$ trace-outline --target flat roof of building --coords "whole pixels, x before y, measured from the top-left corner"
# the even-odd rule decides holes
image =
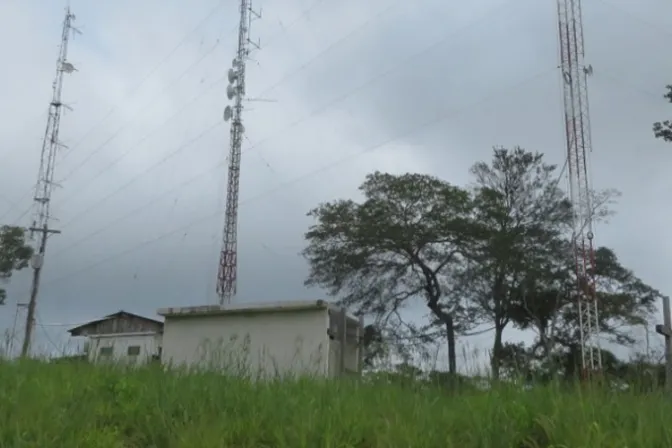
[[[161,308],[156,311],[158,315],[166,317],[181,317],[196,316],[219,315],[231,314],[270,313],[325,309],[337,310],[339,308],[325,300],[303,300],[301,301],[257,302],[258,303],[240,303],[224,305],[211,305]]]

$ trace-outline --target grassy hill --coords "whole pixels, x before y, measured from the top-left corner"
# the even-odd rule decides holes
[[[432,387],[406,387],[381,383],[329,382],[313,380],[264,382],[254,382],[208,374],[178,375],[151,368],[128,371],[117,368],[102,368],[79,362],[50,363],[30,362],[0,364],[0,447],[101,448],[135,447],[234,448],[404,447],[506,448],[530,447],[643,448],[672,446],[671,401],[658,394],[637,395],[628,393],[581,389],[565,391],[549,386],[522,390],[513,388],[455,393]]]

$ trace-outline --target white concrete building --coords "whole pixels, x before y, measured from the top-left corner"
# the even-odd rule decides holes
[[[163,322],[123,311],[119,312],[104,317],[104,318],[89,322],[68,331],[72,337],[87,337],[87,354],[90,362],[116,362],[133,365],[141,365],[160,359]]]
[[[359,373],[362,355],[359,342],[363,333],[362,322],[323,300],[309,301],[248,304],[234,304],[226,306],[203,306],[161,309],[156,312],[164,317],[163,338],[161,360],[164,365],[223,370],[235,374],[258,376],[315,375],[334,377],[347,373]]]

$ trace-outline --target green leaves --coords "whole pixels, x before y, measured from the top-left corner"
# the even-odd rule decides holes
[[[494,357],[510,357],[512,348],[502,344],[502,332],[509,323],[521,329],[534,329],[538,337],[531,351],[540,363],[547,365],[575,349],[578,342],[577,280],[573,247],[573,210],[565,192],[559,187],[564,171],[544,162],[543,155],[516,147],[512,149],[494,148],[491,162],[477,162],[471,169],[475,182],[469,189],[457,187],[434,176],[410,173],[401,175],[374,172],[366,177],[360,188],[362,201],[338,200],[322,204],[308,213],[315,221],[305,235],[307,246],[303,253],[311,267],[306,284],[323,288],[357,313],[372,316],[383,340],[392,335],[425,342],[444,332],[448,334],[449,348],[454,341],[449,334],[454,331],[466,332],[476,325],[485,323],[495,327]],[[600,302],[601,331],[619,343],[629,344],[628,330],[646,319],[662,295],[621,265],[614,251],[600,247],[596,252],[596,292]],[[617,191],[591,192],[594,220],[604,220],[613,213],[610,208]],[[425,325],[413,326],[403,320],[401,311],[410,302],[423,302],[430,312]]]
[[[382,314],[382,310],[397,309],[406,299],[424,296],[426,300],[438,301],[442,295],[442,285],[436,281],[450,262],[457,259],[469,227],[467,222],[471,204],[468,192],[431,176],[412,174],[397,176],[376,172],[367,176],[360,189],[365,198],[360,204],[347,199],[323,204],[308,213],[317,221],[305,235],[308,245],[302,254],[310,261],[311,271],[306,284],[324,287],[333,295],[345,293],[344,302],[358,307],[361,312],[374,312]]]
[[[27,267],[30,259],[33,253],[33,249],[26,244],[25,232],[22,228],[9,226],[0,226],[0,280],[9,280],[13,272]],[[0,304],[3,304],[6,298],[6,291],[0,287]]]

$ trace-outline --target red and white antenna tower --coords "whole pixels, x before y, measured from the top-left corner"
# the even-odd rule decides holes
[[[227,98],[234,101],[233,107],[228,104],[224,111],[224,121],[231,121],[227,193],[225,222],[217,281],[217,292],[220,298],[220,304],[230,303],[237,290],[236,284],[237,276],[237,231],[241,151],[244,129],[242,122],[243,103],[245,96],[245,71],[251,45],[258,49],[259,45],[249,40],[249,32],[253,18],[260,18],[260,15],[252,10],[250,0],[240,0],[240,20],[238,38],[237,54],[228,73],[229,84],[227,88]]]
[[[582,366],[584,377],[601,371],[602,367],[599,339],[599,323],[598,304],[595,291],[595,263],[593,243],[594,234],[593,229],[591,195],[591,183],[589,175],[589,155],[592,150],[587,83],[588,76],[592,74],[592,66],[585,64],[581,0],[557,0],[559,29],[561,69],[564,81],[564,101],[567,150],[570,184],[570,195],[574,210],[573,248],[576,268]]]

